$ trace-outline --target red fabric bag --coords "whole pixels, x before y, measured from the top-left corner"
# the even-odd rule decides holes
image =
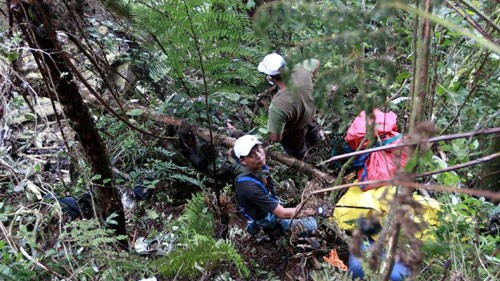
[[[397,118],[395,113],[391,111],[392,112],[385,113],[379,110],[380,109],[375,109],[373,113],[374,113],[374,118],[375,124],[373,128],[374,132],[373,133],[374,136],[380,136],[382,140],[393,137],[398,134],[397,123]],[[367,127],[369,128],[373,121],[373,119],[368,120],[368,127],[366,121],[366,114],[363,110],[354,120],[348,130],[346,135],[345,140],[353,150],[356,150],[366,134]],[[368,139],[362,148],[365,149],[368,142]]]
[[[404,166],[406,162],[406,150],[398,149],[379,151],[370,153],[365,162],[363,167],[359,168],[357,173],[359,181],[377,180],[388,179],[392,177],[399,167]],[[374,145],[377,146],[392,144],[397,144],[403,142],[397,130],[396,115],[393,111],[385,113],[375,108],[374,113],[374,119],[368,120],[369,124],[373,124],[370,122],[376,122],[372,130],[375,138],[383,141]],[[367,124],[366,113],[363,111],[356,117],[347,132],[345,139],[348,145],[354,150],[358,148],[366,133],[367,127],[370,128]],[[383,182],[379,184],[375,184],[360,186],[363,191],[386,185]],[[368,140],[366,140],[361,149],[367,149]]]

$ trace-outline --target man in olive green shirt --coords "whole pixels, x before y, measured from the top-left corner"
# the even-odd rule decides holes
[[[279,90],[272,100],[269,108],[268,119],[268,131],[272,142],[280,142],[286,152],[297,159],[304,160],[309,149],[314,146],[319,142],[319,127],[314,118],[316,109],[312,95],[313,85],[312,81],[318,70],[320,65],[319,61],[315,59],[307,60],[300,64],[298,64],[292,69],[290,86],[286,84],[281,75],[286,66],[285,61],[281,55],[275,53],[271,53],[265,57],[258,67],[259,71],[268,75],[267,79],[269,82],[278,86]]]

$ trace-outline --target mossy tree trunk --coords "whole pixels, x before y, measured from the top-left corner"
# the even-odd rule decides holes
[[[101,176],[94,189],[97,206],[97,215],[102,224],[113,212],[118,215],[113,219],[118,223],[109,226],[116,230],[117,235],[126,235],[124,211],[117,190],[114,186],[110,161],[106,150],[88,109],[84,104],[77,85],[73,79],[73,75],[67,63],[68,54],[63,51],[57,37],[55,24],[58,16],[51,13],[50,1],[27,1],[25,2],[11,2],[9,11],[14,16],[26,42],[30,45],[33,55],[52,99],[56,99],[62,106],[65,115],[68,119],[71,127],[76,133],[78,140],[82,146],[93,173]],[[122,241],[122,246],[126,246],[128,242]]]

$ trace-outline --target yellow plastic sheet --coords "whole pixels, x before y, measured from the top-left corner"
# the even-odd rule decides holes
[[[363,192],[358,186],[352,186],[347,192],[339,201],[336,205],[334,210],[333,217],[341,229],[350,231],[356,227],[356,220],[361,217],[367,217],[370,212],[377,212],[381,217],[385,217],[389,210],[390,206],[390,201],[393,197],[396,191],[396,187],[392,186],[385,186]],[[428,226],[436,226],[438,222],[439,203],[435,199],[424,197],[420,195],[414,194],[413,198],[422,205],[423,209],[422,218],[427,222]],[[425,233],[416,235],[418,237],[425,240],[432,238]],[[415,221],[421,220],[415,216]]]

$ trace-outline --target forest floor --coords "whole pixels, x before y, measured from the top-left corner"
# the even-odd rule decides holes
[[[319,229],[307,238],[294,239],[289,233],[284,234],[275,232],[268,235],[262,231],[253,237],[246,233],[246,220],[241,214],[233,213],[230,217],[228,224],[224,226],[218,226],[228,230],[225,238],[229,238],[234,244],[236,249],[251,272],[251,280],[309,280],[310,272],[322,268],[323,257],[327,257],[331,249],[336,249],[341,260],[347,265],[348,255],[348,245],[334,234],[324,225],[320,224]],[[156,208],[155,212],[166,214],[180,215],[184,206],[172,207],[162,203],[153,196],[145,205],[149,208]],[[128,227],[136,230],[136,236],[147,236],[150,229],[141,229],[141,224]],[[219,267],[219,269],[231,272],[232,277],[240,281],[236,269],[230,265],[226,267]],[[211,280],[223,272],[212,272],[200,280]],[[234,205],[226,208],[235,210],[236,206],[233,202],[228,202]],[[156,225],[157,229],[161,231],[161,225]],[[133,216],[142,216],[139,212]],[[159,189],[157,192],[162,193]]]
[[[228,222],[225,226],[216,216],[217,236],[231,240],[252,274],[252,280],[306,280],[310,270],[319,269],[323,261],[322,257],[327,256],[330,250],[337,249],[341,259],[347,264],[347,245],[323,225],[308,239],[290,239],[290,235],[268,235],[262,232],[252,237],[246,233],[246,219],[236,212],[237,208],[234,198],[228,198],[225,209],[230,213]],[[64,140],[71,143],[74,138],[73,133],[69,130],[62,132],[58,127],[53,110],[47,100],[42,106],[48,119],[41,123],[32,122],[31,118],[14,119],[10,121],[8,131],[2,132],[9,135],[6,145],[11,147],[10,156],[3,159],[15,170],[24,172],[27,179],[38,173],[42,176],[36,181],[21,181],[15,186],[13,200],[21,200],[24,196],[42,201],[46,200],[48,191],[54,185],[64,185],[66,192],[52,195],[59,198],[66,197],[81,197],[86,191],[73,188],[71,161],[67,157]],[[140,237],[149,237],[151,233],[163,232],[164,221],[152,218],[147,213],[156,212],[162,218],[170,217],[175,220],[182,214],[185,202],[190,199],[193,193],[201,190],[194,185],[174,186],[157,186],[148,199],[142,201],[132,197],[130,190],[121,190],[128,226],[130,246],[134,247]],[[41,247],[48,249],[52,247],[58,236],[58,227],[53,227],[50,241],[42,241]],[[226,269],[234,278],[238,276],[235,267],[228,264]],[[16,116],[27,116],[29,111],[26,107],[24,112],[18,112]],[[218,272],[212,272],[206,279],[213,278]],[[64,216],[63,222],[71,221],[70,216]],[[54,221],[54,226],[59,224]]]

